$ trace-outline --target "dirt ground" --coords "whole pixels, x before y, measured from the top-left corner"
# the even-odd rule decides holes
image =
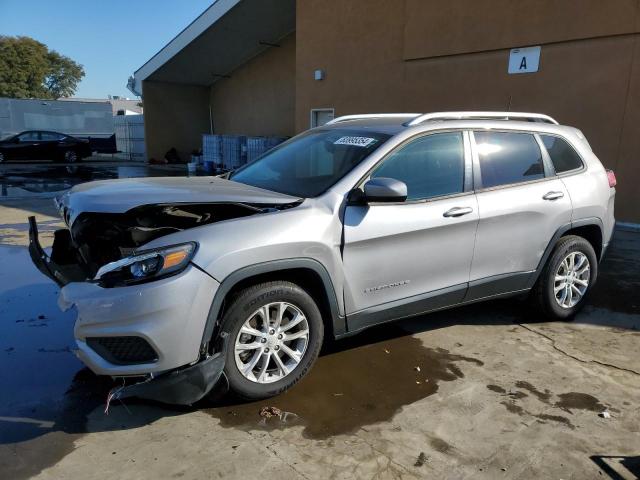
[[[632,479],[640,475],[640,233],[617,230],[589,304],[573,323],[542,322],[520,301],[496,301],[433,314],[374,329],[349,340],[329,344],[311,373],[291,391],[265,402],[244,404],[222,395],[190,408],[168,408],[159,404],[130,400],[112,405],[107,416],[104,403],[111,381],[91,375],[73,356],[73,312],[60,313],[56,305],[57,287],[37,272],[28,260],[26,215],[36,213],[46,245],[58,224],[50,199],[0,200],[0,478],[12,479],[259,478],[469,478]],[[263,406],[274,406],[282,413],[266,420],[258,414]]]

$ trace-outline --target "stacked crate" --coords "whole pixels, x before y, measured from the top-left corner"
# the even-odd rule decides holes
[[[204,134],[202,151],[204,164],[206,169],[211,172],[220,172],[235,169],[243,165],[256,159],[272,148],[286,140],[286,137],[252,137],[233,135],[216,135]]]
[[[205,168],[207,171],[212,172],[218,171],[222,166],[223,162],[222,147],[221,139],[219,135],[215,135],[203,134],[203,140],[202,155]]]

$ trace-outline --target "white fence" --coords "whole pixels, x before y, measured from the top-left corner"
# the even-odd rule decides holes
[[[123,115],[115,116],[114,121],[116,141],[116,145],[120,155],[124,156],[127,160],[138,161],[145,161],[146,157],[144,137],[144,115]]]

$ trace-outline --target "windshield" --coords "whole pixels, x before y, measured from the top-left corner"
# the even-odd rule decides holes
[[[277,192],[300,197],[314,197],[321,194],[333,185],[387,140],[391,135],[374,132],[348,129],[332,129],[330,130],[312,130],[297,137],[268,152],[253,162],[242,167],[230,176],[231,180]]]

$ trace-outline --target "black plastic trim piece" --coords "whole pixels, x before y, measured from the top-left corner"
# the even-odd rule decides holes
[[[513,291],[518,291],[529,288],[528,283],[531,276],[535,271],[529,271],[525,272],[517,272],[497,275],[469,282],[469,287],[462,303],[464,303],[491,297]]]
[[[347,315],[347,321],[349,334],[355,333],[371,326],[380,324],[426,313],[432,311],[461,303],[465,295],[467,288],[467,283],[441,289],[389,302],[375,306]]]
[[[555,246],[560,238],[567,232],[575,228],[592,225],[599,227],[603,240],[605,239],[603,234],[604,230],[602,221],[596,217],[590,217],[588,218],[580,219],[564,225],[557,230],[547,246],[543,254],[535,271],[531,275],[526,285],[526,288],[532,288],[535,284]],[[599,260],[603,259],[601,253]]]
[[[346,325],[344,317],[340,312],[335,289],[330,276],[325,267],[319,261],[309,258],[292,258],[265,262],[244,267],[228,275],[221,283],[214,297],[207,319],[202,340],[203,344],[209,341],[212,337],[219,314],[222,308],[224,299],[234,286],[241,281],[258,275],[292,269],[306,269],[311,270],[319,276],[322,282],[328,298],[334,335],[338,336],[344,333],[346,329]]]
[[[203,398],[216,387],[223,373],[227,343],[227,338],[224,333],[221,337],[221,345],[218,351],[213,355],[200,361],[196,364],[176,369],[138,383],[121,387],[117,387],[110,392],[110,401],[123,398],[134,397],[153,400],[176,405],[192,405]]]

